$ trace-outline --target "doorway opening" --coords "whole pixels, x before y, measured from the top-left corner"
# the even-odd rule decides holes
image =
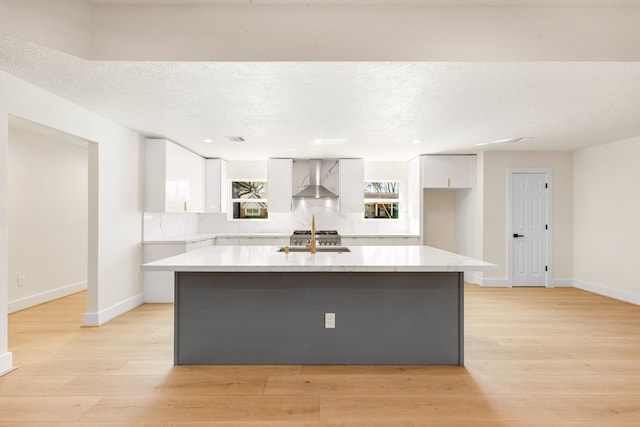
[[[89,245],[89,164],[90,142],[55,129],[10,115],[8,133],[8,231],[8,312],[11,313],[81,291],[88,290]]]

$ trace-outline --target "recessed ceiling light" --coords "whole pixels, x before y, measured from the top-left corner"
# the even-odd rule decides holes
[[[477,146],[482,146],[495,144],[504,143],[508,143],[521,142],[532,138],[534,137],[515,137],[513,138],[509,138],[496,140],[488,142],[475,144]]]
[[[413,144],[420,144],[424,141],[421,139],[415,139],[410,142]]]
[[[324,138],[322,139],[316,139],[312,141],[313,144],[320,145],[338,145],[346,143],[349,140],[345,138]]]
[[[207,138],[203,139],[203,142],[208,143],[212,143],[213,141],[214,140],[210,138]]]

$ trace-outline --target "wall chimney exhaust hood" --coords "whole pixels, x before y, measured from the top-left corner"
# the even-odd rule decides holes
[[[310,173],[310,184],[292,197],[295,199],[336,199],[338,196],[320,184],[320,180],[321,160],[317,159],[309,159]]]

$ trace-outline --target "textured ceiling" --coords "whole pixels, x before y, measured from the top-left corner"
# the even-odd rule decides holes
[[[418,154],[440,152],[475,152],[481,149],[476,144],[509,137],[529,136],[534,138],[526,142],[486,146],[482,149],[517,150],[571,150],[640,135],[640,63],[470,63],[338,62],[215,62],[105,62],[89,61],[6,36],[0,36],[0,69],[15,75],[146,135],[167,137],[205,156],[232,159],[263,159],[267,157],[363,157],[373,160],[406,160]],[[346,138],[347,142],[337,145],[317,145],[312,142],[319,138]],[[224,136],[244,136],[246,143],[228,143]],[[414,139],[424,140],[422,144],[411,144]],[[211,137],[212,143],[202,141]]]
[[[511,6],[544,6],[567,5],[575,6],[596,5],[604,6],[621,5],[640,5],[640,0],[303,0],[183,0],[84,0],[85,3],[107,5],[289,5],[293,6],[304,5],[388,5],[392,6],[403,5],[434,5],[451,6],[455,5],[472,6],[500,5]]]

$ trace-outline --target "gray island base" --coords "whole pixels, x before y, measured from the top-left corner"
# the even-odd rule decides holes
[[[175,272],[175,364],[279,364],[464,365],[463,296],[463,273],[458,271],[446,272],[334,272],[330,271],[290,272]],[[325,328],[325,313],[335,313],[335,328]]]

